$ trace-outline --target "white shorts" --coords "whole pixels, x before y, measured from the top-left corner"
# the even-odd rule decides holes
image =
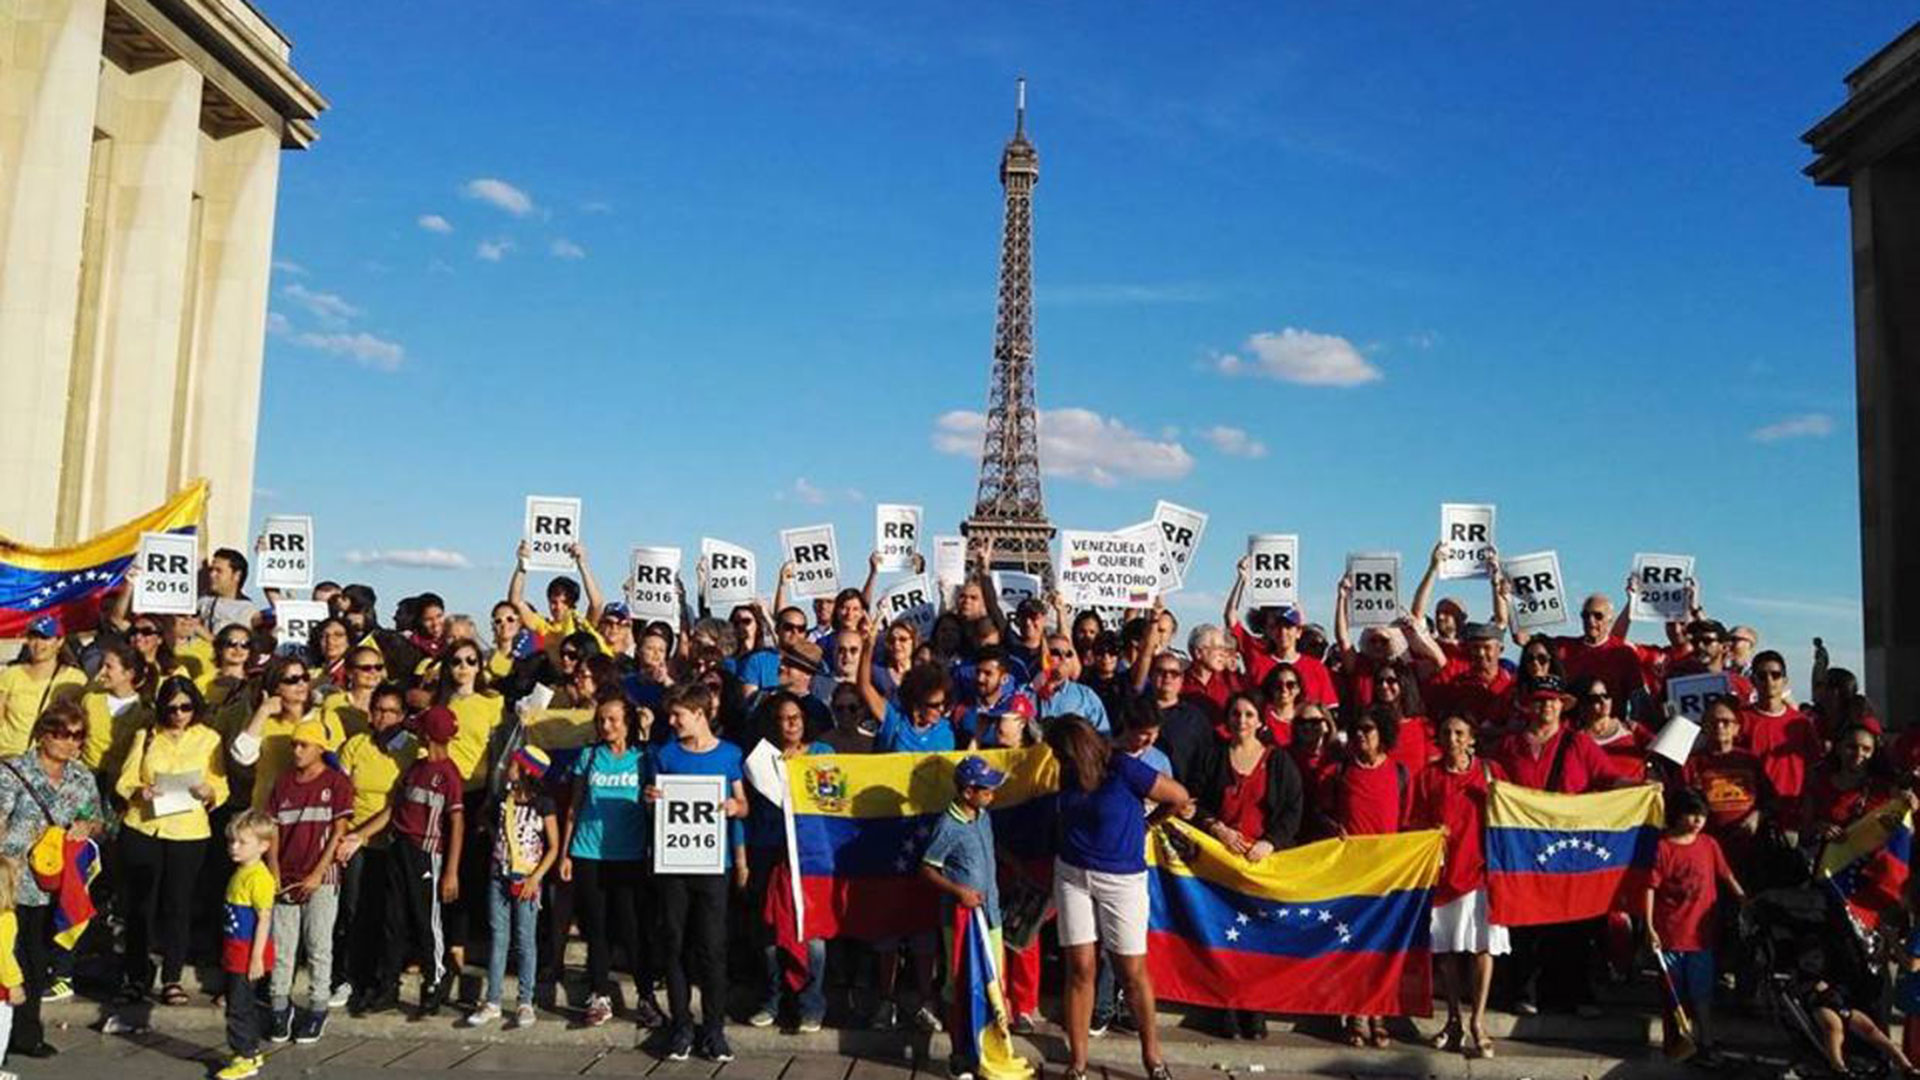
[[[1141,956],[1147,953],[1147,935],[1150,908],[1146,872],[1119,874],[1086,870],[1055,860],[1054,892],[1059,943],[1062,947],[1100,943],[1107,951],[1119,956]]]
[[[1431,951],[1435,954],[1462,953],[1486,953],[1492,955],[1504,955],[1510,952],[1510,941],[1507,927],[1489,922],[1489,904],[1486,889],[1482,887],[1433,909],[1431,913]]]

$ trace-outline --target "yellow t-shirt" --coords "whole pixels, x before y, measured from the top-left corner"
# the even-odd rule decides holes
[[[194,723],[179,731],[142,730],[136,734],[117,775],[115,791],[129,803],[122,824],[144,834],[164,840],[202,840],[211,836],[207,808],[195,800],[190,810],[154,818],[151,803],[137,794],[161,775],[200,772],[203,781],[213,789],[215,807],[224,804],[229,794],[226,767],[226,752],[219,733],[205,724]]]
[[[91,770],[116,778],[137,732],[151,724],[154,714],[151,706],[142,700],[136,699],[117,714],[110,713],[109,695],[103,690],[96,688],[85,692],[82,702],[88,716],[87,738],[82,750],[82,760]]]
[[[26,664],[13,664],[0,669],[0,757],[17,756],[27,750],[33,725],[43,708],[57,701],[78,699],[84,691],[87,676],[80,669],[64,666],[57,667],[50,679],[34,679]]]
[[[347,692],[338,690],[326,694],[321,701],[320,708],[321,717],[330,727],[342,731],[348,738],[370,731],[370,722],[367,712],[353,704]]]
[[[224,916],[222,966],[225,971],[244,973],[248,969],[254,937],[261,922],[271,920],[278,884],[263,859],[237,868],[229,879],[224,896]],[[274,960],[274,946],[269,936],[263,954],[263,962],[270,970]]]
[[[419,755],[419,744],[411,734],[404,734],[396,739],[392,746],[383,749],[370,731],[350,736],[339,752],[340,767],[353,782],[354,794],[350,827],[358,828],[388,806],[392,791],[401,776]],[[381,837],[388,835],[390,831],[383,831]]]
[[[259,756],[253,766],[254,776],[251,804],[253,809],[265,811],[274,785],[282,773],[292,766],[292,731],[302,719],[319,719],[327,729],[326,749],[337,751],[343,742],[343,735],[336,720],[330,723],[314,708],[303,717],[292,719],[269,717],[262,726]]]
[[[544,649],[554,661],[558,661],[562,641],[573,633],[584,631],[592,635],[603,653],[611,653],[610,648],[602,635],[587,619],[585,613],[576,609],[569,611],[558,623],[536,612],[529,612],[525,621],[526,626],[542,636]]]
[[[470,792],[486,785],[488,774],[487,750],[493,731],[503,720],[503,698],[498,694],[486,691],[455,698],[447,704],[458,720],[457,732],[448,747],[448,754],[464,779],[464,789]]]
[[[514,660],[509,649],[497,648],[490,653],[487,660],[486,669],[490,680],[496,681],[507,678],[513,672]]]

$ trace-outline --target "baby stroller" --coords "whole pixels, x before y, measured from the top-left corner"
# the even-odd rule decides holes
[[[1886,982],[1876,942],[1863,934],[1835,897],[1822,886],[1811,882],[1797,886],[1771,889],[1755,895],[1740,917],[1740,933],[1760,1002],[1777,1023],[1796,1037],[1795,1067],[1786,1076],[1832,1076],[1825,1057],[1825,1041],[1814,1018],[1815,1009],[1823,1005],[1839,1012],[1854,1008],[1876,1014],[1885,994]],[[1886,1061],[1849,1034],[1845,1049],[1849,1077],[1875,1077],[1887,1074]]]

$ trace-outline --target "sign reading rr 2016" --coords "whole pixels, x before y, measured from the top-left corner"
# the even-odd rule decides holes
[[[255,581],[262,588],[289,589],[309,589],[314,584],[314,556],[311,517],[302,515],[274,515],[266,518],[256,555]]]
[[[654,808],[654,869],[656,873],[716,875],[724,873],[727,820],[723,807],[727,794],[727,779],[721,776],[669,774],[658,776],[655,781],[661,795]]]
[[[1348,616],[1350,624],[1359,627],[1389,625],[1399,617],[1400,556],[1396,553],[1356,553],[1348,555],[1347,575],[1350,588],[1348,599]]]
[[[198,559],[197,535],[185,534],[146,532],[141,535],[134,563],[139,569],[132,599],[132,611],[138,614],[192,614],[196,611]]]
[[[574,560],[570,550],[579,542],[581,534],[581,500],[576,497],[531,496],[526,497],[526,512],[524,538],[528,548],[527,567],[532,570],[565,571],[574,569]]]

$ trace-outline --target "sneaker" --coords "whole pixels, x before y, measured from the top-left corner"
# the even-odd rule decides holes
[[[298,1044],[310,1044],[318,1041],[323,1034],[327,1024],[328,1015],[327,1011],[310,1011],[300,1017],[294,1032],[294,1042]]]
[[[755,1012],[748,1020],[750,1026],[756,1028],[765,1028],[773,1026],[776,1022],[776,1017],[772,1010],[762,1008]]]
[[[898,1023],[896,1006],[890,1001],[882,1001],[875,1009],[869,1018],[868,1025],[871,1029],[882,1031],[893,1030]]]
[[[463,1026],[471,1028],[483,1027],[501,1018],[503,1014],[499,1005],[489,1001],[470,1013],[462,1022]]]
[[[667,1019],[655,1002],[650,991],[637,991],[635,1004],[632,1011],[636,1022],[639,1027],[651,1030],[665,1026]]]
[[[948,1077],[952,1080],[975,1080],[975,1070],[973,1064],[956,1056],[949,1059],[948,1064]]]
[[[1010,1031],[1015,1034],[1028,1035],[1034,1034],[1037,1029],[1039,1017],[1032,1013],[1023,1013],[1015,1016],[1010,1023]]]
[[[69,979],[62,977],[57,977],[49,985],[41,999],[43,1003],[52,1003],[70,1000],[74,995],[73,985]]]
[[[290,1007],[270,1010],[267,1034],[268,1041],[276,1043],[285,1043],[292,1039],[293,1011]]]
[[[247,1080],[258,1075],[261,1071],[264,1061],[263,1056],[234,1055],[226,1065],[214,1074],[216,1080]]]
[[[725,1063],[733,1061],[735,1057],[734,1053],[723,1032],[714,1032],[705,1038],[701,1051],[701,1056],[711,1061],[719,1063]]]
[[[584,1017],[586,1025],[590,1027],[598,1027],[604,1025],[612,1018],[613,1012],[610,1001],[605,995],[595,995],[589,998]]]
[[[343,982],[335,987],[328,1000],[329,1008],[339,1008],[349,1006],[354,997],[354,989],[351,983]]]
[[[524,1029],[534,1026],[537,1021],[537,1015],[535,1007],[532,1003],[521,1003],[515,1013],[513,1024],[515,1029]]]
[[[1172,1080],[1172,1074],[1167,1064],[1161,1062],[1150,1066],[1148,1072],[1148,1080]]]
[[[436,1015],[447,1002],[454,991],[458,975],[450,969],[438,983],[423,989],[420,1011],[421,1017],[430,1017]]]
[[[1103,1014],[1095,1013],[1090,1020],[1089,1035],[1093,1037],[1101,1037],[1107,1033],[1112,1023],[1113,1017],[1109,1014]]]
[[[690,1057],[693,1047],[693,1032],[687,1028],[676,1028],[669,1036],[666,1058],[671,1061],[685,1061]]]
[[[798,1020],[797,1031],[804,1034],[816,1033],[822,1030],[823,1020],[818,1016],[803,1016]]]
[[[1513,1016],[1532,1017],[1539,1015],[1539,1009],[1533,1001],[1525,999],[1515,1001],[1511,1009]]]
[[[944,1025],[936,1013],[928,1005],[921,1005],[914,1016],[914,1024],[924,1032],[931,1033],[938,1033],[944,1031]]]

